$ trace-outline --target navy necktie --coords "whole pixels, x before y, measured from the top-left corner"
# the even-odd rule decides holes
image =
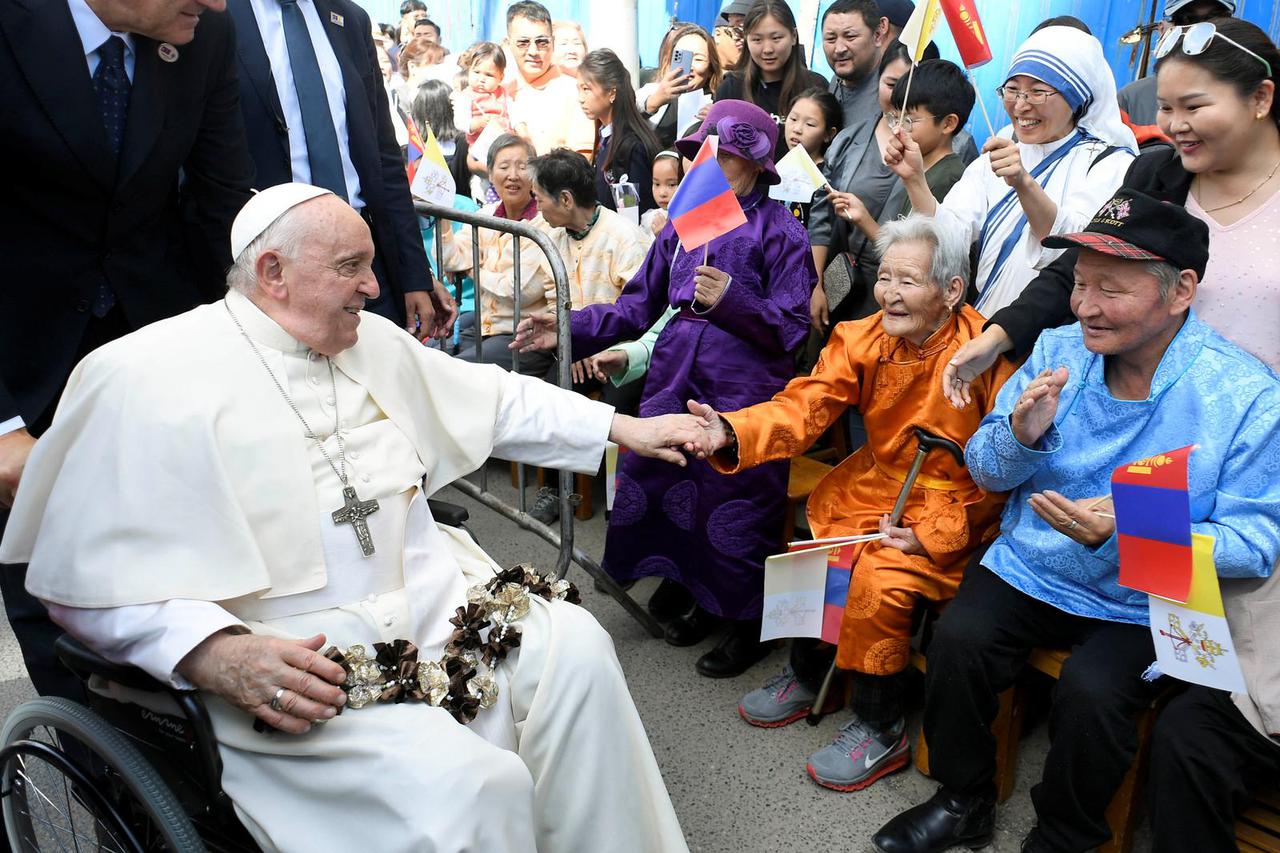
[[[118,159],[122,145],[130,100],[131,85],[124,65],[125,43],[120,37],[113,35],[98,48],[99,61],[92,80],[100,116],[109,148],[113,156],[113,162]],[[105,279],[100,281],[94,296],[92,307],[93,314],[98,317],[104,317],[116,302],[115,295]]]
[[[337,135],[315,49],[301,9],[296,0],[280,0],[284,33],[294,82],[302,118],[312,184],[332,191],[345,201],[348,197]]]

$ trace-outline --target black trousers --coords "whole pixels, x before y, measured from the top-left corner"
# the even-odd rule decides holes
[[[988,797],[994,794],[995,742],[989,728],[998,711],[998,694],[1012,686],[1034,646],[1071,646],[1072,652],[1055,687],[1049,722],[1050,745],[1042,780],[1031,792],[1038,820],[1038,842],[1055,851],[1091,850],[1111,837],[1104,812],[1133,760],[1137,748],[1136,716],[1153,698],[1157,688],[1140,677],[1155,658],[1149,627],[1077,617],[1022,593],[982,565],[970,564],[957,594],[937,624],[927,652],[926,705],[923,722],[933,774],[944,787],[957,794]]]
[[[1238,849],[1233,833],[1237,815],[1247,804],[1250,791],[1280,780],[1280,742],[1264,737],[1245,719],[1225,691],[1196,686],[1177,696],[1163,711],[1152,734],[1148,790],[1154,850],[1164,853],[1233,853]]]

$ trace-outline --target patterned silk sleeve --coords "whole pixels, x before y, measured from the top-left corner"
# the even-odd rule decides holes
[[[1061,448],[1062,438],[1055,424],[1051,425],[1034,448],[1025,447],[1013,434],[1010,422],[1010,414],[1026,387],[1043,368],[1042,348],[1039,343],[1028,360],[1003,386],[997,395],[994,408],[985,416],[978,430],[966,445],[966,463],[975,482],[988,492],[1008,492],[1019,486],[1031,478],[1050,455]]]
[[[719,454],[710,460],[713,467],[722,473],[735,473],[772,460],[791,458],[802,454],[850,406],[858,401],[862,379],[862,365],[850,357],[845,332],[846,326],[837,327],[811,374],[797,377],[770,400],[723,416],[738,438],[737,459],[727,454]]]

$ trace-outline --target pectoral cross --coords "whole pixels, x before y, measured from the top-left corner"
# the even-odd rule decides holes
[[[356,533],[363,555],[367,558],[375,553],[374,545],[365,519],[380,509],[377,500],[361,501],[353,486],[343,486],[344,506],[331,514],[335,524],[351,523]]]

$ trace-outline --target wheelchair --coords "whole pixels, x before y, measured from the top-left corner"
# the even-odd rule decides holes
[[[141,670],[106,660],[65,634],[54,644],[58,659],[88,685],[85,705],[60,697],[41,697],[19,706],[5,720],[0,737],[0,804],[10,847],[16,853],[59,850],[110,853],[205,853],[255,853],[260,850],[239,820],[220,783],[222,766],[209,714],[198,692],[161,684]],[[466,508],[429,499],[429,508],[436,522],[468,531]],[[112,698],[106,688],[141,691],[159,700],[146,706]]]

